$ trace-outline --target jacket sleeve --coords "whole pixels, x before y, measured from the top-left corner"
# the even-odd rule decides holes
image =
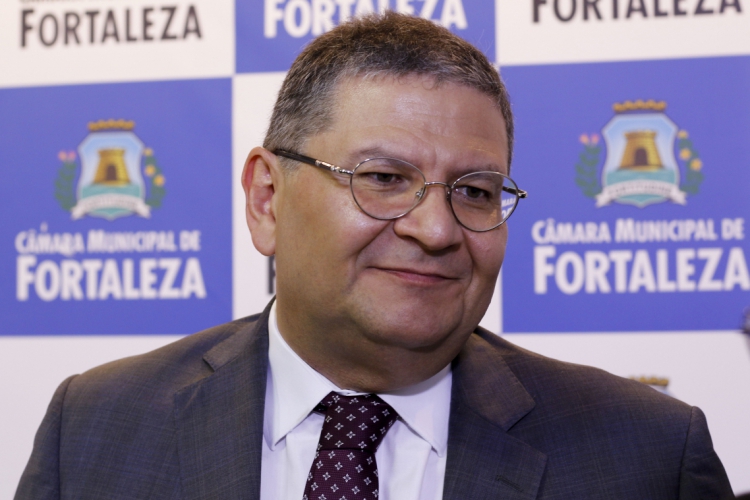
[[[71,376],[60,384],[54,395],[35,437],[33,449],[30,459],[23,473],[14,498],[18,500],[43,500],[60,498],[60,481],[59,458],[63,402],[69,385],[75,376]]]
[[[731,500],[735,498],[723,466],[713,447],[705,416],[699,408],[693,407],[690,423],[681,464],[679,498],[681,500]]]

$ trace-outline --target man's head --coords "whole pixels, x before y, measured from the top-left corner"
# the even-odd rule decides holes
[[[395,220],[380,220],[363,213],[352,196],[351,176],[285,160],[286,168],[272,151],[283,148],[348,169],[372,156],[402,159],[421,169],[427,181],[450,184],[467,173],[481,171],[508,173],[510,154],[507,96],[495,70],[477,50],[430,22],[388,13],[341,26],[311,44],[295,63],[281,91],[265,146],[251,151],[242,177],[247,197],[247,216],[255,247],[266,255],[276,255],[278,323],[285,339],[305,361],[342,387],[371,391],[390,390],[422,381],[443,368],[457,354],[486,311],[504,255],[507,233],[506,224],[486,232],[471,231],[456,221],[443,184],[429,186],[413,211]],[[328,84],[321,83],[327,71],[334,75]]]
[[[504,118],[509,147],[508,166],[511,162],[513,145],[513,118],[507,93],[497,71],[482,52],[472,45],[431,21],[390,12],[380,15],[373,15],[356,19],[320,36],[307,46],[294,62],[280,90],[263,146],[268,149],[302,150],[307,138],[326,130],[330,125],[340,82],[356,77],[368,79],[386,76],[399,77],[419,75],[431,79],[438,85],[448,82],[472,88],[488,96],[496,105]]]

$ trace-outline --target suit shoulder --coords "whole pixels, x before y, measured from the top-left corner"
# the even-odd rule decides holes
[[[93,368],[74,378],[70,385],[66,397],[67,402],[83,399],[110,400],[119,395],[127,399],[132,391],[139,393],[146,388],[153,397],[161,393],[168,398],[181,388],[209,375],[215,370],[216,366],[212,366],[204,359],[213,349],[220,349],[223,343],[241,344],[245,337],[251,337],[258,332],[256,327],[261,315],[256,314],[195,333],[157,349],[143,354],[120,359]]]
[[[540,408],[558,411],[564,410],[568,414],[579,412],[606,416],[627,414],[631,420],[647,422],[662,421],[674,423],[682,422],[686,429],[690,421],[692,408],[683,402],[662,393],[643,383],[614,375],[598,368],[553,359],[524,349],[484,330],[480,335],[497,350],[512,371]]]

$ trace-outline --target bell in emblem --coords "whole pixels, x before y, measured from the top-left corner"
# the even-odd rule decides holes
[[[99,161],[93,184],[102,184],[112,186],[121,186],[130,184],[130,180],[124,158],[125,149],[116,148],[112,149],[101,149],[98,151],[99,155]]]
[[[657,171],[664,168],[655,143],[656,132],[651,130],[642,130],[625,133],[626,141],[625,148],[619,169],[641,171]]]

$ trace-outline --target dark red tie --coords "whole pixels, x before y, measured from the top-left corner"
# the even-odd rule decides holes
[[[325,418],[315,458],[307,479],[303,500],[334,500],[377,499],[379,489],[378,474],[375,453],[385,435],[398,417],[397,413],[386,403],[376,395],[346,396],[331,391],[314,410],[324,414]]]

